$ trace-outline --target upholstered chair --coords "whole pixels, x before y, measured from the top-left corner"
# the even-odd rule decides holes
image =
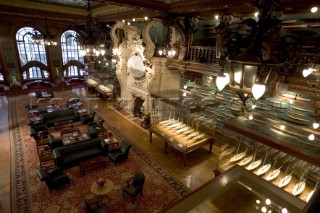
[[[136,196],[140,194],[140,193],[143,194],[143,188],[145,180],[145,176],[144,175],[141,171],[137,171],[132,178],[127,181],[127,185],[123,188],[123,198],[125,195],[129,195],[132,199],[132,202],[134,202]]]
[[[122,161],[127,159],[129,154],[130,148],[133,146],[125,141],[124,140],[119,148],[114,148],[109,151],[108,156],[112,161],[116,164]]]
[[[86,199],[83,204],[84,205],[84,209],[86,213],[108,213],[107,206],[105,203],[102,203],[98,201],[96,202],[91,202],[89,203]]]
[[[101,134],[101,131],[105,131],[103,127],[103,124],[105,120],[103,118],[99,117],[96,121],[97,122],[89,122],[87,127],[88,133],[91,138],[97,138],[100,132]]]
[[[57,167],[52,171],[50,172],[46,172],[44,169],[40,168],[37,172],[37,174],[41,181],[46,181],[44,182],[46,183],[51,193],[53,189],[56,189],[68,184],[69,186],[71,181],[69,177],[61,168]]]
[[[94,117],[96,113],[95,111],[91,111],[89,114],[83,115],[80,117],[80,119],[83,125],[84,124],[88,124],[89,122],[93,122],[94,118]]]

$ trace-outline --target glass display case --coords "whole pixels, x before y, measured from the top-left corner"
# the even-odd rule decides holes
[[[271,183],[282,190],[287,192],[295,196],[304,202],[308,202],[313,195],[319,184],[320,172],[319,167],[271,147],[240,134],[229,130],[224,130],[220,143],[220,147],[218,169],[218,173],[223,173],[229,169],[236,166],[240,166],[254,174]]]
[[[295,196],[284,191],[267,181],[239,166],[235,166],[203,186],[184,199],[165,211],[166,213],[183,212],[197,213],[204,212],[222,212],[227,213],[244,212],[248,213],[265,212],[286,212],[295,213],[302,212],[306,205],[307,204]]]

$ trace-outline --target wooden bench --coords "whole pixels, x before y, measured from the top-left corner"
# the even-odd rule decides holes
[[[85,174],[85,170],[86,171],[96,168],[101,167],[105,168],[106,166],[107,161],[106,158],[105,158],[101,156],[94,158],[86,161],[80,162],[79,166],[80,168],[80,172],[83,174]]]

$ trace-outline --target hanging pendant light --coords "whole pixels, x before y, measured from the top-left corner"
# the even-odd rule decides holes
[[[262,82],[259,82],[255,83],[252,87],[252,91],[253,97],[257,100],[261,97],[262,97],[266,89],[266,85]]]
[[[216,85],[219,91],[223,90],[226,85],[230,82],[229,74],[228,73],[225,73],[218,75],[216,79]]]

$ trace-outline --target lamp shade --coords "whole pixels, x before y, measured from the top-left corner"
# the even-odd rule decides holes
[[[216,79],[216,85],[219,91],[223,90],[226,85],[230,82],[229,74],[225,73],[224,74],[218,75]]]
[[[266,89],[266,87],[264,83],[260,82],[256,83],[252,86],[252,91],[253,97],[257,100],[263,95]]]

